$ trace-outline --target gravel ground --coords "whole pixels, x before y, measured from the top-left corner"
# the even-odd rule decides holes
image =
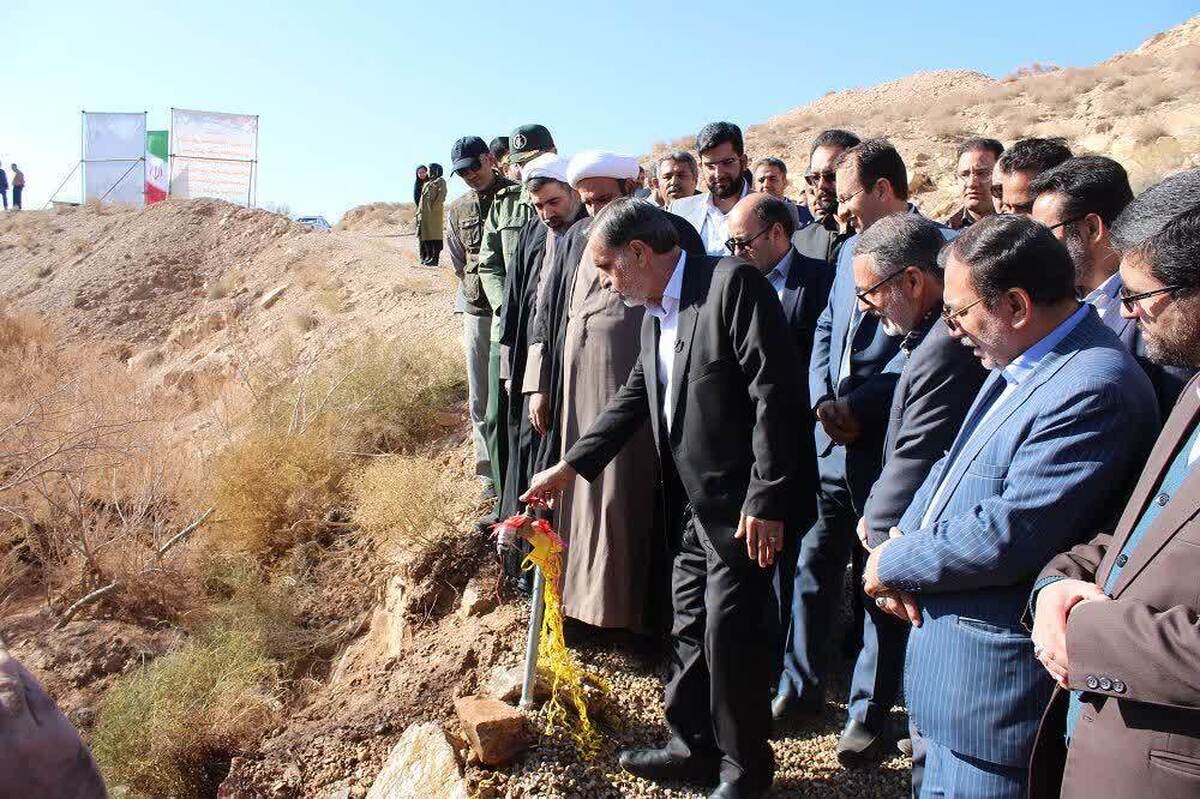
[[[662,657],[639,655],[611,647],[585,646],[577,650],[586,669],[608,681],[613,690],[611,700],[598,706],[596,711],[605,740],[595,763],[581,764],[571,743],[559,736],[541,737],[522,760],[500,773],[471,768],[468,776],[481,799],[507,797],[605,797],[705,797],[706,791],[686,785],[661,785],[645,781],[622,772],[617,764],[617,752],[626,746],[655,745],[665,742],[666,730],[662,715],[662,694],[667,665]],[[773,742],[778,767],[773,797],[900,797],[907,796],[910,760],[898,754],[872,769],[845,769],[836,761],[835,746],[846,717],[845,701],[827,703],[824,715],[810,723],[783,729]],[[830,696],[842,701],[846,696],[850,661],[841,661],[834,670],[836,677]],[[540,727],[542,714],[536,712],[534,723]]]

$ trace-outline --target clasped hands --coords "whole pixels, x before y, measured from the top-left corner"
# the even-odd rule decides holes
[[[844,445],[852,443],[858,439],[862,432],[861,425],[852,413],[846,400],[829,400],[819,404],[815,411],[816,416],[826,433],[835,443]]]
[[[879,576],[879,560],[882,553],[893,541],[904,534],[898,528],[893,526],[889,532],[889,539],[874,548],[868,546],[865,519],[860,519],[857,528],[857,533],[861,544],[870,554],[864,567],[863,582],[864,592],[873,599],[879,609],[917,627],[921,626],[922,620],[919,605],[914,595],[909,592],[888,587],[881,582]]]
[[[1058,684],[1064,688],[1068,687],[1069,666],[1066,639],[1067,624],[1071,612],[1078,606],[1087,602],[1112,600],[1095,583],[1073,579],[1064,579],[1049,584],[1038,592],[1035,608],[1032,636],[1035,656]]]

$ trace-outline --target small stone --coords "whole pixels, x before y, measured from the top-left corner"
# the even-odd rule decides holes
[[[496,603],[495,593],[474,581],[470,581],[464,589],[459,610],[461,616],[466,617],[485,615],[495,609]]]
[[[524,751],[528,742],[526,723],[522,713],[500,700],[477,696],[456,699],[454,707],[473,752],[487,765],[496,766],[504,765]]]
[[[483,694],[507,703],[515,704],[519,701],[523,687],[524,673],[523,667],[519,665],[510,667],[496,666],[490,670],[482,691]],[[549,689],[545,681],[539,673],[535,679],[534,690],[534,699],[540,701],[549,697]]]
[[[264,295],[259,302],[260,307],[265,309],[271,307],[282,295],[288,287],[288,284],[283,284],[271,290]]]

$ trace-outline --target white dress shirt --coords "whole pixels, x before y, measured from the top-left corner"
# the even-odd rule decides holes
[[[673,377],[673,369],[677,336],[678,313],[685,267],[686,253],[682,251],[659,303],[648,302],[645,311],[659,319],[659,338],[657,352],[658,379],[661,389],[663,414],[668,433],[671,427],[670,399],[672,395]]]
[[[1091,304],[1095,308],[1100,319],[1105,325],[1119,335],[1128,322],[1121,316],[1120,290],[1123,286],[1123,281],[1118,271],[1083,298],[1084,302]]]
[[[711,193],[707,193],[706,198],[706,212],[703,226],[700,232],[707,254],[714,256],[720,256],[727,255],[726,242],[729,238],[727,223],[727,215],[714,204]],[[749,181],[742,179],[741,197],[745,197],[750,191]]]

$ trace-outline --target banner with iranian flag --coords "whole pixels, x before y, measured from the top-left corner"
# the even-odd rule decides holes
[[[147,131],[146,138],[145,201],[149,204],[161,201],[166,199],[169,185],[167,168],[168,162],[168,131],[164,130]]]

